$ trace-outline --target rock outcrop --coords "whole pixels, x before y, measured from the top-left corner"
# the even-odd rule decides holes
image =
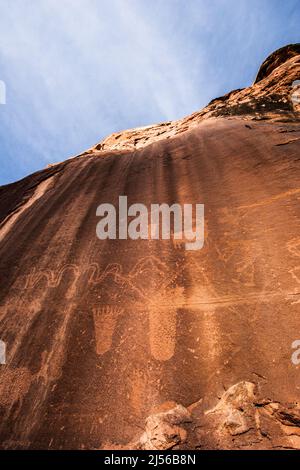
[[[181,120],[117,133],[78,156],[0,188],[0,339],[6,343],[6,364],[0,364],[0,447],[8,449],[94,449],[105,448],[190,449],[300,448],[299,411],[300,367],[293,357],[295,341],[300,340],[300,244],[299,204],[300,192],[299,159],[300,140],[299,97],[300,61],[299,44],[277,50],[264,62],[253,85],[213,100],[206,108]],[[205,241],[202,250],[188,252],[179,240],[99,240],[96,236],[96,209],[100,203],[117,204],[119,195],[128,195],[128,203],[205,204]]]
[[[168,139],[199,125],[202,121],[211,117],[226,116],[242,116],[250,120],[295,121],[299,120],[299,107],[296,107],[291,98],[295,91],[293,85],[299,78],[299,66],[300,44],[294,44],[280,49],[269,56],[262,65],[255,81],[251,87],[232,91],[224,96],[214,99],[204,109],[178,121],[167,122],[157,125],[138,128],[113,134],[105,139],[90,150],[91,153],[97,150],[111,150],[140,148],[162,139]]]

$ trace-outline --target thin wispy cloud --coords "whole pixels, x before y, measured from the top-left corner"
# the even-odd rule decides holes
[[[123,129],[182,117],[204,106],[209,100],[234,88],[249,85],[260,63],[269,52],[289,42],[296,42],[300,18],[299,1],[256,0],[251,3],[245,0],[155,0],[151,2],[143,0],[15,0],[0,0],[0,79],[7,84],[7,105],[0,105],[0,185],[13,181],[52,162],[60,161],[89,147],[110,133]]]

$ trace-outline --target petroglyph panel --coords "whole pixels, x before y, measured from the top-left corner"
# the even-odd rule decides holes
[[[77,265],[73,264],[67,264],[63,266],[63,267],[56,271],[48,269],[39,271],[34,267],[32,271],[27,277],[24,286],[25,289],[32,289],[41,283],[45,283],[45,288],[57,288],[62,281],[64,274],[70,272],[74,276],[74,280],[78,279],[79,273],[79,269]]]
[[[118,318],[123,312],[121,308],[116,307],[107,305],[108,306],[97,307],[93,308],[93,315],[95,331],[96,347],[96,352],[98,355],[102,355],[110,350],[112,344],[112,340]]]
[[[229,262],[233,268],[231,283],[248,289],[246,296],[234,288],[234,293],[218,292],[218,283],[212,278],[204,260],[201,256],[179,256],[173,270],[157,256],[151,255],[140,258],[130,269],[125,270],[121,263],[110,263],[102,267],[96,262],[88,262],[83,265],[67,264],[56,270],[39,270],[35,268],[18,283],[28,290],[43,286],[55,290],[62,282],[65,276],[69,276],[71,287],[81,277],[88,283],[83,295],[83,303],[87,299],[86,307],[92,314],[95,334],[96,354],[100,356],[111,350],[112,341],[119,317],[126,311],[130,314],[130,304],[135,305],[135,309],[144,311],[149,319],[149,327],[148,338],[151,355],[157,360],[166,361],[172,358],[176,349],[177,316],[182,308],[189,308],[213,320],[215,309],[221,306],[232,306],[247,303],[253,303],[265,299],[274,300],[284,293],[261,290],[257,292],[255,281],[255,263],[259,252],[254,241],[234,241],[221,248],[210,246],[220,263],[220,269],[225,270]],[[180,285],[179,278],[183,267],[190,280],[188,289]],[[299,239],[291,241],[288,245],[290,252],[298,256]],[[298,284],[300,283],[297,267],[289,271]],[[212,349],[217,354],[215,345]]]

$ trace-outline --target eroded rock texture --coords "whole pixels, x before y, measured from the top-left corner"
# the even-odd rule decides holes
[[[18,182],[0,188],[0,338],[7,344],[7,365],[0,365],[0,444],[2,448],[80,448],[143,448],[156,449],[197,448],[300,448],[300,369],[291,359],[293,342],[300,338],[300,241],[299,208],[300,188],[299,165],[300,132],[298,95],[300,72],[299,45],[293,45],[276,52],[265,61],[254,84],[247,89],[235,91],[210,103],[205,109],[179,121],[114,134],[83,154],[34,174]],[[96,236],[96,207],[103,202],[117,205],[119,195],[128,195],[128,203],[205,203],[205,244],[201,251],[186,251],[182,243],[171,240],[98,240]]]

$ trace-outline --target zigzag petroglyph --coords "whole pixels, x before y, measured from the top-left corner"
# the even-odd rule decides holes
[[[149,342],[152,355],[159,360],[169,360],[175,352],[177,315],[179,309],[190,308],[194,311],[203,312],[212,311],[223,305],[237,305],[262,301],[266,298],[270,299],[285,295],[286,299],[290,294],[277,291],[250,291],[243,295],[218,293],[204,266],[192,257],[178,263],[185,263],[185,268],[194,280],[187,294],[178,281],[178,274],[174,271],[170,270],[166,264],[156,256],[148,256],[141,259],[126,273],[120,263],[109,263],[102,270],[97,262],[91,262],[81,266],[73,264],[66,264],[57,270],[39,270],[35,267],[30,274],[26,276],[23,286],[25,290],[33,289],[44,283],[47,288],[54,289],[58,287],[66,275],[71,275],[70,281],[73,286],[81,277],[86,280],[88,286],[87,293],[92,286],[97,287],[98,295],[89,301],[88,309],[92,312],[95,331],[96,345],[96,354],[101,355],[110,350],[113,336],[119,317],[126,311],[132,299],[135,303],[135,308],[147,311],[149,318]],[[239,258],[235,252],[236,262],[236,273],[235,282],[245,286],[255,288],[254,279],[254,265],[250,258],[246,264],[241,265]],[[289,248],[293,255],[299,240],[290,242]],[[220,262],[226,262],[226,249],[223,258],[219,249],[217,251]],[[298,277],[294,271],[290,273],[298,283]],[[161,336],[164,336],[164,348],[161,348]],[[242,251],[248,251],[249,247],[240,246]],[[107,294],[107,285],[108,281],[111,287]],[[116,288],[114,293],[112,287],[114,283]]]

